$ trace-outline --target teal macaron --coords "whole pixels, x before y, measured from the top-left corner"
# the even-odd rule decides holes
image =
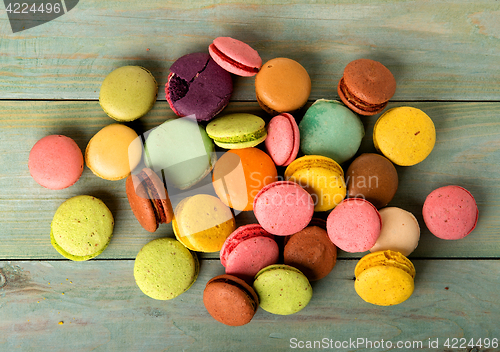
[[[234,113],[219,117],[213,120],[207,125],[206,130],[209,137],[213,139],[216,145],[222,148],[229,149],[240,149],[253,147],[264,141],[267,137],[267,133],[264,120],[258,116],[246,113]]]
[[[256,274],[253,286],[255,291],[259,297],[260,307],[270,313],[280,315],[288,315],[296,313],[303,309],[309,302],[312,297],[312,288],[306,276],[300,270],[288,265],[280,264],[273,264],[262,269]]]
[[[319,99],[315,102],[306,112],[299,125],[300,139],[300,147],[302,152],[307,155],[320,155],[328,157],[340,164],[348,160],[354,156],[359,148],[363,137],[365,133],[363,124],[358,116],[340,102],[332,100]]]

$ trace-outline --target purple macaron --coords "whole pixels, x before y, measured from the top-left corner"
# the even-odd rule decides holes
[[[232,77],[229,72],[220,67],[210,56],[208,53],[191,53],[183,56],[174,62],[170,68],[171,72],[168,77],[168,81],[165,86],[165,90],[166,98],[172,110],[179,116],[184,116],[195,115],[197,121],[209,121],[225,108],[229,102],[233,89]]]

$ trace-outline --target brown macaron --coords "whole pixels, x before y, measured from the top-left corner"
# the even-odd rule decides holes
[[[396,89],[396,81],[392,73],[382,63],[368,59],[359,59],[349,63],[345,68],[343,76],[339,82],[337,90],[340,97],[344,104],[356,113],[366,116],[374,115],[382,111],[395,93]]]
[[[150,232],[155,232],[159,224],[164,223],[170,223],[173,218],[173,209],[166,189],[163,183],[156,173],[148,168],[144,168],[141,172],[135,175],[129,175],[126,181],[126,192],[129,203],[135,216],[143,228]]]
[[[353,198],[363,198],[372,203],[378,209],[384,207],[393,199],[398,187],[398,175],[396,169],[390,160],[381,155],[373,153],[364,153],[355,159],[349,167],[345,175],[348,193],[348,197]]]
[[[203,294],[203,302],[209,314],[216,320],[226,325],[233,326],[240,326],[249,323],[257,310],[259,304],[257,295],[251,286],[250,286],[243,280],[231,275],[224,274],[215,277],[208,281]]]
[[[300,270],[307,277],[309,281],[316,281],[321,279],[328,275],[336,264],[337,254],[337,248],[330,240],[326,231],[318,226],[310,226],[289,237],[284,248],[284,263]]]

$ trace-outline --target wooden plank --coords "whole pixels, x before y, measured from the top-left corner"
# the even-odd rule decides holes
[[[500,175],[499,157],[500,123],[498,119],[499,103],[414,103],[410,105],[420,108],[433,118],[437,131],[437,143],[432,153],[424,162],[412,167],[398,167],[400,186],[396,196],[390,205],[402,207],[415,214],[419,221],[422,231],[420,244],[412,256],[420,258],[445,257],[500,257],[500,248],[497,230],[500,226]],[[49,238],[51,219],[58,206],[67,198],[80,194],[90,194],[103,199],[113,212],[116,222],[114,237],[110,245],[100,258],[124,258],[133,259],[140,248],[152,238],[173,235],[171,225],[161,225],[157,233],[151,234],[142,229],[135,219],[129,207],[124,190],[124,181],[107,181],[94,176],[87,167],[80,180],[74,185],[64,190],[56,191],[45,189],[34,182],[27,167],[29,151],[37,140],[48,134],[61,133],[74,138],[83,150],[94,133],[113,121],[103,113],[97,102],[36,102],[2,101],[0,105],[0,163],[5,166],[0,170],[0,220],[2,227],[0,234],[0,259],[56,259],[61,257],[51,246]],[[423,222],[420,209],[426,197],[433,189],[448,184],[459,184],[471,191],[477,200],[480,213],[478,226],[470,236],[458,241],[440,240],[429,233]],[[156,126],[173,115],[165,102],[159,102],[149,114],[132,125],[140,133]],[[371,136],[376,117],[365,118],[366,135],[359,153],[374,151]],[[265,116],[255,103],[231,103],[225,112],[247,111]],[[238,225],[256,221],[252,212],[243,212],[236,217]],[[213,193],[209,177],[204,187],[194,189],[195,193]],[[360,257],[360,254],[349,254],[341,252],[340,257]],[[174,197],[176,202],[186,195],[182,193]],[[318,213],[318,217],[326,217],[326,213]],[[398,103],[389,106],[405,105]],[[216,257],[213,253],[207,257]]]
[[[313,82],[311,99],[337,97],[336,86],[347,63],[358,58],[365,57],[381,61],[395,74],[398,84],[395,100],[405,101],[426,100],[498,100],[500,95],[498,61],[500,54],[499,6],[496,0],[411,2],[405,1],[326,1],[318,3],[303,0],[272,2],[262,0],[242,1],[126,1],[82,1],[70,12],[48,23],[13,35],[6,14],[0,15],[0,99],[97,99],[100,85],[105,76],[115,68],[130,64],[144,66],[152,71],[162,88],[166,81],[169,67],[177,58],[187,53],[206,50],[214,37],[232,36],[247,42],[259,51],[264,61],[283,56],[297,60],[309,71]],[[238,100],[254,100],[253,79],[237,78],[233,99]],[[161,88],[159,99],[166,100]]]
[[[170,301],[156,301],[142,294],[133,280],[133,261],[92,261],[83,263],[60,261],[0,262],[0,330],[0,349],[31,351],[49,350],[104,351],[132,350],[149,351],[170,350],[181,351],[231,351],[242,350],[281,351],[288,350],[300,341],[320,341],[324,339],[341,342],[362,338],[373,342],[390,341],[395,345],[398,341],[421,341],[423,348],[409,348],[400,350],[437,351],[466,351],[444,347],[446,339],[491,339],[500,337],[500,298],[498,273],[500,269],[500,261],[468,260],[414,260],[417,273],[415,291],[408,300],[397,306],[385,307],[374,306],[361,300],[354,291],[353,273],[356,260],[341,260],[327,277],[313,284],[313,297],[308,306],[298,313],[288,316],[273,315],[259,308],[251,323],[242,327],[229,327],[212,320],[202,304],[202,292],[209,278],[224,272],[218,261],[204,260],[198,280],[187,292]],[[390,350],[386,349],[369,349],[362,345],[346,348],[336,348],[334,344],[330,350],[345,351]],[[433,341],[439,340],[439,348],[428,348],[429,339]],[[499,351],[492,347],[478,349],[482,351]]]

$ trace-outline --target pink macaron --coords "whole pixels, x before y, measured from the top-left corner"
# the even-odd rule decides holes
[[[217,37],[209,47],[209,52],[213,60],[228,72],[241,76],[254,76],[259,70],[262,64],[262,60],[257,51],[244,42],[228,37]]]
[[[283,113],[272,118],[268,125],[267,131],[268,135],[265,141],[265,145],[269,155],[270,155],[276,165],[281,166],[288,166],[297,156],[300,145],[300,135],[298,126],[294,117],[288,113]]]
[[[73,139],[63,135],[49,135],[39,140],[32,148],[29,155],[28,166],[31,175],[36,182],[47,189],[57,190],[63,189],[75,184],[83,173],[84,159],[81,150]]]
[[[382,224],[381,217],[375,206],[368,201],[361,198],[346,198],[332,210],[327,219],[327,232],[330,239],[336,246],[345,251],[351,253],[368,251],[375,243],[380,235]]]
[[[433,191],[427,196],[423,206],[422,214],[426,225],[430,232],[440,239],[453,240],[460,239],[468,235],[476,226],[478,219],[478,210],[476,202],[471,193],[464,188],[456,185],[449,185],[437,189]]]
[[[254,276],[263,268],[269,265],[277,263],[279,258],[279,249],[273,235],[268,232],[259,224],[250,224],[238,227],[225,241],[220,252],[220,257],[221,263],[225,268],[226,274],[234,275],[249,282],[253,280]]]
[[[311,220],[314,213],[314,202],[310,194],[295,182],[287,181],[278,181],[270,184],[261,189],[255,198],[253,208],[255,216],[260,225],[267,231],[273,234],[281,236],[291,235],[301,230],[307,226]]]

